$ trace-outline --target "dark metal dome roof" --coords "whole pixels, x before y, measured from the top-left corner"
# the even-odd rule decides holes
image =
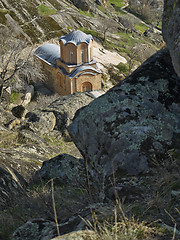
[[[56,65],[56,58],[57,60],[60,56],[60,47],[58,45],[54,44],[45,44],[37,48],[35,52],[34,53],[35,57],[36,55],[37,57],[42,59],[49,63],[49,64]]]
[[[60,41],[61,39],[64,45],[66,45],[68,43],[72,43],[77,46],[82,42],[89,44],[91,39],[92,39],[92,35],[88,34],[88,35],[83,32],[79,30],[75,30],[73,31],[68,34],[64,36],[60,37]]]

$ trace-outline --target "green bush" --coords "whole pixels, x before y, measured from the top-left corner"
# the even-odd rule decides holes
[[[125,64],[121,62],[122,63],[120,63],[116,66],[120,71],[120,72],[125,74],[126,76],[128,73],[129,69],[127,65],[128,64]]]
[[[11,103],[13,103],[18,99],[19,95],[19,93],[13,92],[11,94]]]

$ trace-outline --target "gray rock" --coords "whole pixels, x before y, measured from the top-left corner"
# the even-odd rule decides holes
[[[67,127],[71,122],[77,110],[89,104],[93,99],[92,97],[85,93],[77,93],[70,95],[58,98],[58,99],[49,105],[46,109],[47,111],[52,112],[53,112],[56,117],[56,122],[55,129],[60,131],[63,132],[65,131]]]
[[[95,2],[96,4],[101,6],[105,4],[104,3],[103,0],[96,0]]]
[[[58,226],[61,235],[66,234],[67,237],[73,236],[75,239],[83,239],[81,235],[89,237],[84,239],[92,239],[86,234],[87,232],[86,230],[85,234],[80,230],[85,230],[85,228],[87,229],[87,222],[89,222],[93,225],[92,210],[96,215],[96,217],[102,221],[104,219],[108,217],[109,217],[113,210],[113,207],[108,204],[94,204],[83,209],[79,212],[71,217],[66,219],[63,221],[57,221],[59,222]],[[38,219],[34,219],[27,222],[16,230],[13,235],[13,236],[12,240],[49,240],[53,238],[58,239],[62,239],[56,236],[58,236],[57,231],[57,227],[55,223],[51,221],[43,219],[44,218],[40,218]],[[65,236],[61,236],[63,240]],[[79,237],[80,238],[75,238],[75,237]],[[76,231],[77,234],[75,234]],[[79,235],[78,233],[79,230]],[[69,234],[66,233],[71,233]]]
[[[24,106],[28,105],[31,101],[34,95],[34,86],[32,85],[28,85],[26,91],[25,96],[24,94],[22,105]]]
[[[35,219],[25,223],[25,224],[20,227],[14,232],[12,240],[33,240],[31,239],[38,240],[47,240],[57,236],[57,232],[56,225],[54,222],[48,220],[40,219]]]
[[[0,107],[0,125],[8,125],[10,121],[14,120],[14,118],[15,118],[11,112],[7,111],[1,106]]]
[[[29,128],[35,132],[41,135],[48,133],[53,130],[56,124],[56,118],[53,112],[39,111],[37,110],[33,112],[28,112],[25,117],[29,125]]]
[[[171,192],[171,196],[176,197],[180,197],[180,189],[179,191],[173,190]]]
[[[48,161],[44,161],[42,166],[40,170],[37,171],[34,177],[34,181],[38,182],[41,180],[49,181],[47,180],[53,179],[57,182],[62,184],[66,184],[68,183],[72,185],[76,184],[82,176],[83,163],[83,159],[78,159],[70,155],[66,154],[62,154],[49,160]]]
[[[91,4],[93,3],[88,0],[71,0],[74,5],[84,11],[89,11],[90,10],[90,6],[93,5]]]
[[[179,148],[180,144],[180,107],[178,104],[180,101],[180,83],[179,79],[174,71],[168,51],[165,48],[154,55],[143,64],[130,76],[121,84],[119,84],[102,96],[95,100],[82,110],[77,111],[74,119],[68,130],[78,148],[83,155],[94,169],[94,173],[96,172],[106,177],[112,176],[113,172],[120,178],[126,174],[135,175],[148,172],[153,165],[153,161],[162,161],[166,156],[167,150],[173,148]]]
[[[176,0],[170,0],[172,1],[166,0],[164,0],[164,5],[163,22],[163,26],[162,31],[163,29],[163,35],[166,43],[170,52],[174,68],[179,77],[180,77],[180,23],[179,25],[180,19],[180,2]]]

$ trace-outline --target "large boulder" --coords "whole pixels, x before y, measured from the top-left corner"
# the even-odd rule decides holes
[[[163,24],[163,35],[169,49],[173,64],[175,70],[179,77],[180,77],[180,23],[180,1],[174,0],[164,0],[164,5]]]
[[[78,111],[72,123],[68,128],[68,130],[73,140],[85,159],[90,163],[90,166],[94,168],[95,172],[106,178],[113,175],[113,172],[120,178],[126,174],[135,175],[148,172],[152,166],[158,162],[163,162],[166,157],[167,151],[172,148],[179,148],[180,144],[180,85],[179,79],[174,71],[169,53],[166,48],[152,56],[121,84],[121,83],[110,90],[105,94],[91,103],[83,109]]]
[[[71,122],[77,110],[89,104],[93,99],[94,98],[85,93],[74,93],[74,94],[66,96],[61,97],[56,100],[47,107],[46,110],[50,112],[53,112],[56,117],[56,122],[55,129],[60,131],[63,132],[65,131],[67,127]]]
[[[88,0],[71,0],[74,5],[78,8],[79,8],[84,11],[89,11],[90,9],[90,7],[92,4],[93,3]]]
[[[53,112],[40,111],[36,110],[37,111],[29,112],[27,113],[25,117],[28,124],[29,124],[29,128],[36,133],[39,133],[37,134],[42,135],[51,132],[54,128],[56,124],[56,118]]]

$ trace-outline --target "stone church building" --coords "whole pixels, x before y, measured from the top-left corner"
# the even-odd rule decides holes
[[[80,92],[97,90],[101,90],[101,71],[97,67],[96,61],[93,60],[93,39],[91,35],[88,35],[81,31],[75,30],[64,36],[60,37],[59,42],[60,46],[53,44],[46,44],[39,47],[33,54],[41,61],[44,72],[48,75],[48,79],[46,83],[49,88],[55,92],[57,92],[61,95],[66,95],[71,94],[75,92]]]

